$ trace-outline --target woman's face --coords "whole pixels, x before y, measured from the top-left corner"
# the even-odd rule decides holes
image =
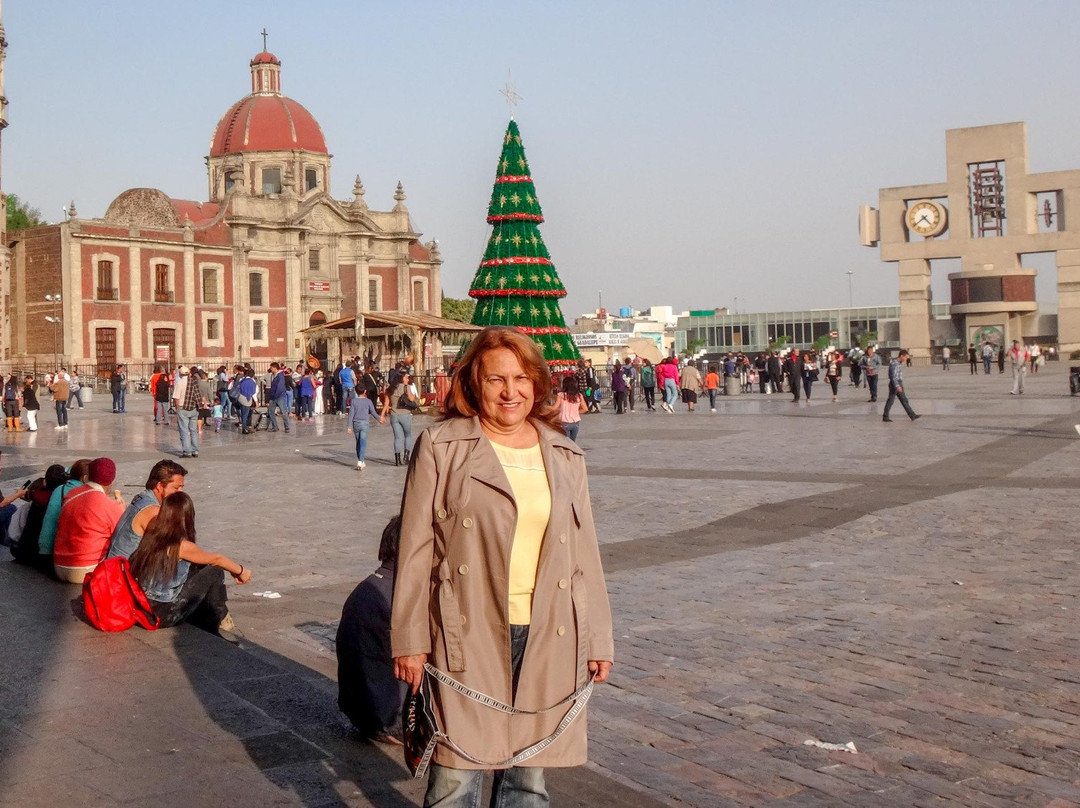
[[[533,409],[535,395],[532,381],[528,376],[517,356],[508,348],[497,348],[486,353],[480,360],[480,379],[481,385],[480,408],[480,418],[498,432],[512,432],[523,425]]]

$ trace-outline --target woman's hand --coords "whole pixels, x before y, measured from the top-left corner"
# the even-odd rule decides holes
[[[347,434],[353,434],[353,430],[350,426],[347,430]]]
[[[230,573],[238,584],[246,584],[252,579],[252,570],[241,565],[241,570],[236,573]]]
[[[588,663],[588,668],[593,677],[593,681],[597,683],[604,683],[608,678],[609,673],[612,667],[612,663],[608,661],[598,660],[590,660]]]
[[[409,684],[411,688],[411,693],[415,694],[419,689],[424,673],[424,664],[428,659],[428,654],[418,654],[409,656],[395,657],[394,662],[394,674],[396,678]]]

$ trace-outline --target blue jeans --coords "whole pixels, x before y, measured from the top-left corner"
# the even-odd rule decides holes
[[[356,454],[357,460],[361,462],[365,460],[366,449],[369,427],[369,421],[359,421],[359,426],[353,425],[356,443]]]
[[[664,400],[669,406],[673,406],[678,397],[678,388],[675,380],[669,378],[664,381]]]
[[[394,435],[394,453],[398,454],[411,451],[413,445],[412,432],[412,413],[399,413],[396,411],[391,411],[390,416],[390,421]]]
[[[113,401],[113,412],[122,412],[126,411],[125,402],[125,391],[122,389],[112,393]]]
[[[429,781],[423,804],[425,808],[480,808],[485,770],[452,769],[433,763],[430,768]],[[542,808],[551,804],[546,790],[543,767],[514,767],[495,771],[490,804],[491,808]],[[513,625],[510,629],[513,696],[515,696],[530,627]]]
[[[199,450],[198,429],[198,410],[190,410],[178,409],[176,414],[182,453],[191,454],[197,454]]]
[[[314,396],[310,395],[302,395],[300,398],[300,404],[298,416],[301,417],[313,418],[314,414]]]
[[[341,399],[339,402],[338,411],[345,414],[348,414],[352,399],[355,394],[355,387],[342,387]]]
[[[219,393],[219,400],[222,407],[222,412],[223,418],[229,418],[232,412],[232,399],[229,397],[227,389]]]
[[[252,407],[243,405],[238,403],[240,415],[240,423],[242,431],[246,431],[250,430],[251,414]]]
[[[168,402],[154,401],[154,419],[155,423],[168,423]]]
[[[562,425],[566,434],[572,441],[576,442],[580,427],[580,421],[576,422],[563,422]]]
[[[81,388],[78,390],[76,390],[70,393],[68,404],[70,409],[72,401],[78,401],[78,405],[80,409],[84,407],[81,395]]]
[[[282,397],[269,401],[268,410],[268,415],[271,429],[276,431],[278,428],[276,416],[276,410],[281,409],[284,423],[284,431],[288,433],[290,429],[288,418],[287,395]]]
[[[55,404],[58,426],[64,426],[68,425],[67,401],[55,400]]]

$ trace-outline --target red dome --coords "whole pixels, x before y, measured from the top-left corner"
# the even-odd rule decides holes
[[[228,110],[218,123],[211,143],[210,156],[214,157],[240,152],[293,150],[297,149],[326,154],[328,150],[320,126],[308,110],[296,101],[279,94],[254,94],[241,99]],[[276,61],[272,54],[262,52],[255,59],[266,56]]]
[[[251,65],[264,64],[274,64],[280,66],[281,62],[274,54],[264,50],[255,56],[251,61]]]

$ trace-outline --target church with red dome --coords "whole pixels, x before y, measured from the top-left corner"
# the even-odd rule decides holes
[[[62,295],[59,355],[88,375],[122,363],[136,366],[154,363],[215,365],[236,360],[296,360],[314,353],[334,364],[340,357],[305,330],[329,323],[354,325],[361,336],[365,319],[378,312],[399,320],[435,322],[441,308],[440,258],[436,241],[423,242],[413,227],[400,182],[390,211],[369,209],[359,175],[347,199],[332,196],[331,156],[319,122],[303,105],[282,93],[282,61],[264,49],[250,61],[250,92],[228,108],[213,129],[207,157],[207,201],[181,200],[155,188],[129,188],[114,199],[102,218],[79,218],[73,204],[64,223],[11,233],[11,338],[5,341],[5,361],[36,360],[48,365],[54,353],[53,327],[44,319],[52,310],[44,295]]]

